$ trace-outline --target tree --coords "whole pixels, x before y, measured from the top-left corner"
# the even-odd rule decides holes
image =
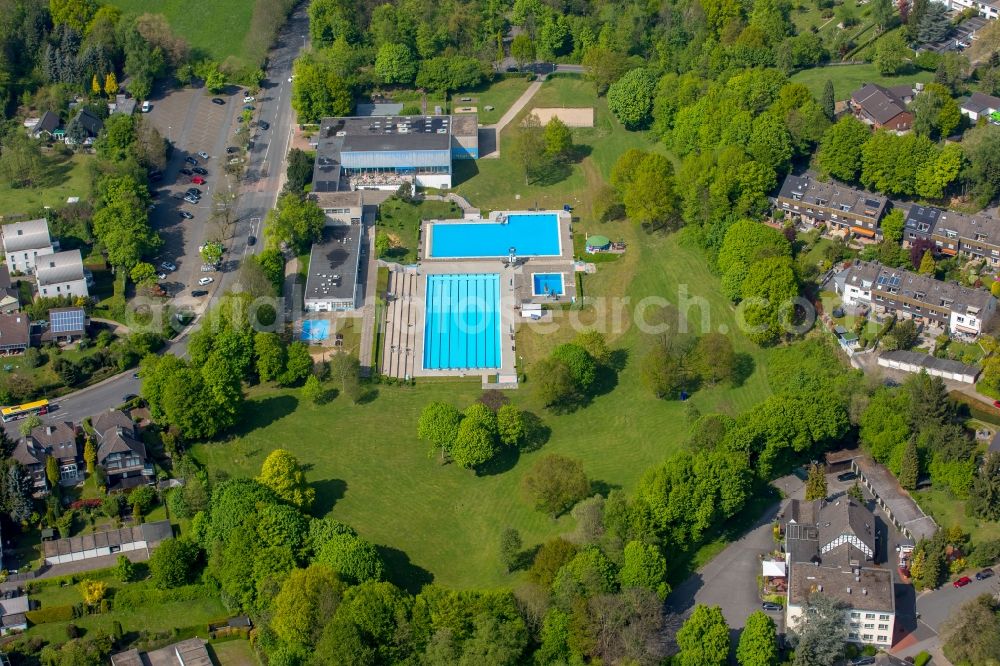
[[[45,462],[45,474],[50,488],[55,489],[59,482],[60,478],[58,462],[53,456],[47,456]]]
[[[862,149],[871,136],[870,128],[848,113],[826,131],[820,143],[817,155],[817,162],[823,171],[836,178],[850,182],[856,182],[860,172]]]
[[[114,72],[109,72],[106,77],[104,85],[104,93],[110,98],[114,97],[118,92],[119,89],[117,80]]]
[[[675,660],[679,666],[724,666],[728,661],[728,655],[730,646],[729,629],[719,607],[697,604],[691,615],[677,632],[676,640],[680,651]]]
[[[465,415],[458,427],[450,452],[455,463],[466,469],[473,469],[491,460],[498,453],[497,440],[497,429],[496,416],[484,405],[480,403],[475,403],[466,409]]]
[[[644,385],[658,398],[678,398],[681,390],[686,386],[690,379],[689,374],[681,358],[674,354],[667,344],[662,342],[655,345],[650,349],[642,360],[641,373]]]
[[[568,159],[572,155],[573,147],[572,133],[568,126],[560,119],[554,115],[545,126],[543,133],[545,150],[546,155],[551,159],[557,162],[562,162]]]
[[[520,33],[511,40],[510,51],[510,55],[516,61],[519,68],[524,67],[524,65],[535,60],[535,47],[534,42],[527,33]]]
[[[733,381],[736,372],[737,358],[730,339],[726,335],[716,332],[709,332],[699,338],[692,353],[692,368],[703,381],[711,385],[728,379]]]
[[[417,436],[430,444],[429,455],[433,455],[440,450],[442,463],[450,451],[456,439],[462,418],[461,412],[452,405],[441,402],[433,402],[426,406],[421,413],[418,421]]]
[[[609,109],[627,129],[632,130],[640,129],[647,125],[651,118],[653,102],[656,86],[656,79],[650,71],[644,68],[637,68],[630,71],[609,86],[607,97]]]
[[[254,335],[254,354],[256,358],[256,371],[261,382],[275,381],[280,377],[284,370],[286,363],[286,350],[284,342],[277,333],[261,331]]]
[[[264,461],[258,481],[264,486],[271,489],[276,496],[296,507],[307,510],[312,504],[315,498],[315,489],[309,486],[306,480],[305,475],[297,458],[287,450],[278,448],[271,452]]]
[[[790,259],[786,257],[772,257],[757,262],[748,269],[743,283],[741,296],[743,300],[741,307],[748,337],[758,344],[769,344],[779,337],[789,323],[790,307],[798,295],[798,284]]]
[[[53,25],[65,25],[82,34],[91,21],[98,9],[98,4],[92,0],[50,0],[49,5]]]
[[[916,174],[916,192],[919,196],[937,199],[943,198],[948,190],[957,180],[966,162],[965,156],[961,147],[956,144],[946,144],[937,153],[936,157],[933,156],[920,167]]]
[[[821,464],[813,464],[809,466],[806,484],[805,499],[809,501],[826,498],[828,493],[825,469],[825,466]]]
[[[42,422],[39,416],[35,414],[31,414],[25,418],[19,426],[18,430],[22,437],[28,437],[32,430],[41,426]]]
[[[115,577],[123,583],[134,582],[137,573],[135,564],[127,557],[123,554],[119,554],[116,561],[115,572]]]
[[[302,391],[303,398],[314,404],[321,402],[325,394],[321,382],[315,374],[310,374],[303,386]]]
[[[748,616],[736,651],[737,659],[741,666],[772,666],[779,663],[779,655],[777,646],[776,627],[773,619],[759,609]]]
[[[198,557],[198,548],[185,538],[173,538],[162,542],[153,552],[149,560],[149,568],[152,580],[156,587],[163,589],[177,587],[187,584],[192,577],[193,569]]]
[[[500,442],[506,446],[515,447],[519,446],[525,439],[527,434],[527,427],[524,416],[521,410],[511,404],[508,403],[501,406],[497,411],[497,430]]]
[[[912,437],[906,444],[903,454],[900,471],[898,478],[900,484],[904,489],[911,490],[916,490],[919,474],[919,456],[915,442]]]
[[[555,454],[547,454],[538,460],[522,479],[522,490],[536,510],[543,511],[555,517],[567,511],[575,504],[589,495],[591,487],[581,463],[577,460]]]
[[[624,192],[623,198],[626,214],[630,219],[648,229],[655,230],[666,228],[674,228],[680,224],[679,201],[674,185],[674,172],[671,162],[663,155],[650,153],[640,162],[631,183]]]
[[[584,76],[594,84],[596,94],[600,96],[605,94],[611,85],[625,74],[629,66],[629,61],[626,55],[618,51],[597,44],[586,47],[581,62],[584,67]]]
[[[293,148],[289,151],[286,172],[287,179],[286,187],[289,191],[298,193],[303,191],[306,185],[311,182],[313,171],[313,159],[304,151],[298,148]]]
[[[918,23],[917,38],[919,42],[927,44],[944,41],[952,29],[952,25],[947,6],[938,6],[938,3],[930,2]]]
[[[84,605],[90,607],[96,606],[104,599],[108,589],[107,582],[86,579],[80,582],[79,587]]]
[[[92,78],[91,85],[91,91],[93,95],[100,95],[102,89],[98,79],[98,75],[95,73]]]
[[[520,534],[516,529],[508,527],[501,531],[499,549],[501,562],[508,573],[517,568],[520,558],[521,551],[523,544]]]
[[[300,341],[296,341],[287,346],[285,369],[280,378],[280,383],[285,386],[293,386],[305,381],[312,371],[314,364],[312,357],[306,344]]]
[[[843,658],[844,644],[847,637],[847,626],[844,620],[845,609],[840,601],[815,592],[808,599],[805,612],[794,629],[795,653],[794,666],[833,666]]]
[[[129,276],[135,284],[146,287],[150,286],[156,283],[158,279],[158,275],[155,267],[151,264],[147,262],[138,262],[131,270]]]
[[[556,537],[542,544],[535,555],[531,568],[528,573],[529,579],[544,588],[550,587],[560,569],[577,555],[578,548],[572,543],[560,537]]]
[[[380,82],[388,84],[403,84],[412,82],[416,74],[416,62],[408,46],[400,43],[384,43],[379,49],[375,60],[374,71]]]
[[[350,115],[354,107],[353,102],[351,83],[332,63],[322,60],[318,56],[307,54],[302,57],[297,58],[293,67],[294,74],[291,103],[299,122],[318,122],[321,118],[329,116],[341,117]]]
[[[872,62],[878,72],[883,75],[895,75],[900,73],[905,65],[911,52],[900,32],[891,32],[879,39],[875,44]]]
[[[901,209],[894,209],[884,216],[880,223],[881,230],[885,241],[890,243],[897,244],[902,240],[905,226],[905,219]]]
[[[352,533],[342,532],[330,535],[323,544],[316,549],[315,561],[328,566],[343,580],[351,584],[356,584],[368,581],[380,580],[384,574],[384,565],[376,548],[370,543]]]
[[[986,457],[974,478],[969,493],[969,499],[966,506],[968,514],[982,519],[994,521],[1000,520],[1000,454],[990,452]]]
[[[638,541],[631,541],[624,547],[622,567],[619,572],[619,580],[622,588],[644,588],[655,593],[661,600],[665,599],[670,590],[670,586],[666,583],[667,571],[667,563],[665,558],[656,546]]]
[[[326,623],[333,617],[347,587],[329,566],[317,563],[304,569],[294,568],[282,585],[280,591],[274,599],[271,627],[280,639],[287,643],[308,646],[314,645],[318,640]]]
[[[919,269],[919,274],[929,275],[933,276],[936,272],[936,266],[932,251],[926,250],[922,258]]]
[[[914,114],[913,128],[915,132],[937,139],[948,137],[958,125],[961,119],[961,113],[957,103],[951,96],[950,91],[944,86],[934,81],[925,85],[925,89],[918,94],[911,105],[911,109]]]
[[[967,179],[978,204],[985,205],[1000,193],[1000,127],[989,124],[973,128],[964,135],[962,146],[968,162]],[[1000,23],[991,23],[991,27],[1000,34]]]
[[[558,346],[552,351],[551,358],[565,363],[573,380],[576,384],[581,393],[585,393],[590,390],[596,378],[597,372],[597,366],[595,361],[585,349],[576,343],[565,343]]]
[[[43,174],[43,167],[40,144],[24,132],[11,132],[2,140],[2,152],[0,152],[0,173],[7,182],[13,187],[33,187]]]
[[[957,664],[990,664],[1000,662],[1000,615],[996,600],[989,594],[983,594],[965,603],[952,613],[942,628],[941,635],[944,640],[944,651],[949,660]]]
[[[538,115],[531,113],[515,128],[514,143],[514,153],[524,172],[526,185],[540,177],[549,165],[548,156],[546,152],[545,136]]]
[[[539,361],[535,366],[532,375],[532,379],[538,399],[547,407],[555,411],[567,411],[573,409],[584,397],[567,364],[559,359],[550,358]]]
[[[362,389],[359,378],[361,369],[359,357],[351,353],[338,353],[331,357],[329,364],[329,373],[331,381],[336,385],[341,393],[353,402],[358,402],[362,396]]]

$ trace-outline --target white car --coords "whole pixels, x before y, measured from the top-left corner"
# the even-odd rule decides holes
[[[166,280],[167,276],[166,273],[160,272],[157,276],[160,281]]]
[[[141,113],[146,113],[150,112],[151,108],[151,103],[147,100],[142,102],[141,109]]]
[[[244,97],[243,102],[246,103],[251,103],[255,101],[255,97],[248,95]]]
[[[160,263],[160,268],[166,271],[176,271],[176,265],[171,262],[165,261]]]
[[[208,160],[210,156],[209,155],[206,151],[201,151],[197,153],[198,157],[202,158],[204,160]]]
[[[201,286],[205,286],[210,284],[214,282],[214,278],[210,277],[203,277],[198,280],[198,284]]]

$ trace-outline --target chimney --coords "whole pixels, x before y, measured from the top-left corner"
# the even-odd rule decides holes
[[[817,587],[819,592],[822,592],[823,590],[823,585],[821,584],[820,583]]]
[[[51,425],[47,425],[49,426],[46,426],[46,431],[48,435],[52,435],[55,431],[55,427]]]
[[[847,594],[851,594],[852,590],[852,588],[851,587],[847,587],[846,590]]]
[[[859,575],[855,575],[855,580],[856,582],[860,582],[860,577]]]
[[[862,589],[862,594],[866,596],[867,594],[867,589],[865,588]]]

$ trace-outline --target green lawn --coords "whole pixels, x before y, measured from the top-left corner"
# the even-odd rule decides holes
[[[798,72],[791,77],[791,81],[806,85],[817,98],[821,98],[823,87],[828,79],[833,81],[836,100],[847,100],[853,91],[859,88],[865,83],[874,83],[887,86],[892,86],[915,82],[927,82],[933,79],[933,72],[916,70],[897,76],[884,76],[878,73],[872,64],[867,63],[859,65],[829,66],[813,68]]]
[[[85,198],[89,189],[89,177],[87,165],[91,158],[80,153],[68,157],[53,155],[42,156],[46,166],[46,174],[39,186],[31,188],[20,188],[14,189],[6,182],[0,184],[0,216],[26,214],[34,212],[43,207],[62,207],[70,196]]]
[[[211,644],[211,649],[215,656],[216,662],[221,666],[256,666],[260,663],[254,653],[249,641],[245,640],[230,640],[223,642]]]
[[[948,528],[957,525],[970,534],[972,542],[976,543],[988,540],[1000,539],[1000,523],[987,521],[967,516],[965,512],[965,501],[957,499],[944,489],[931,488],[927,490],[915,491],[914,496],[921,508],[929,515],[943,528]]]
[[[423,201],[412,204],[406,203],[398,199],[389,199],[380,206],[377,230],[386,232],[390,236],[391,248],[385,259],[403,264],[414,263],[417,259],[417,241],[421,219],[447,219],[462,218],[463,212],[455,203],[448,201]]]
[[[530,84],[526,77],[520,76],[503,77],[474,89],[452,93],[451,104],[452,109],[464,106],[476,106],[478,110],[478,122],[485,125],[497,123],[500,118],[521,95]],[[473,101],[467,102],[461,101],[461,97],[471,97]],[[485,106],[494,106],[493,110],[489,111],[485,110]]]
[[[231,56],[242,58],[252,55],[245,52],[245,38],[249,30],[255,2],[248,0],[214,0],[210,2],[193,3],[188,0],[162,0],[152,4],[147,0],[110,0],[112,4],[129,13],[141,14],[148,12],[163,14],[166,18],[175,34],[184,38],[193,49],[214,60],[222,61]]]

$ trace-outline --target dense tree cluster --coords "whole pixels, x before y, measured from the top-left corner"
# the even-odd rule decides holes
[[[429,456],[439,455],[442,462],[450,460],[464,468],[478,469],[506,451],[515,451],[521,448],[537,444],[540,427],[535,417],[508,403],[497,405],[495,410],[482,400],[471,405],[463,412],[448,403],[435,402],[425,406],[418,421],[417,436],[429,444]]]

